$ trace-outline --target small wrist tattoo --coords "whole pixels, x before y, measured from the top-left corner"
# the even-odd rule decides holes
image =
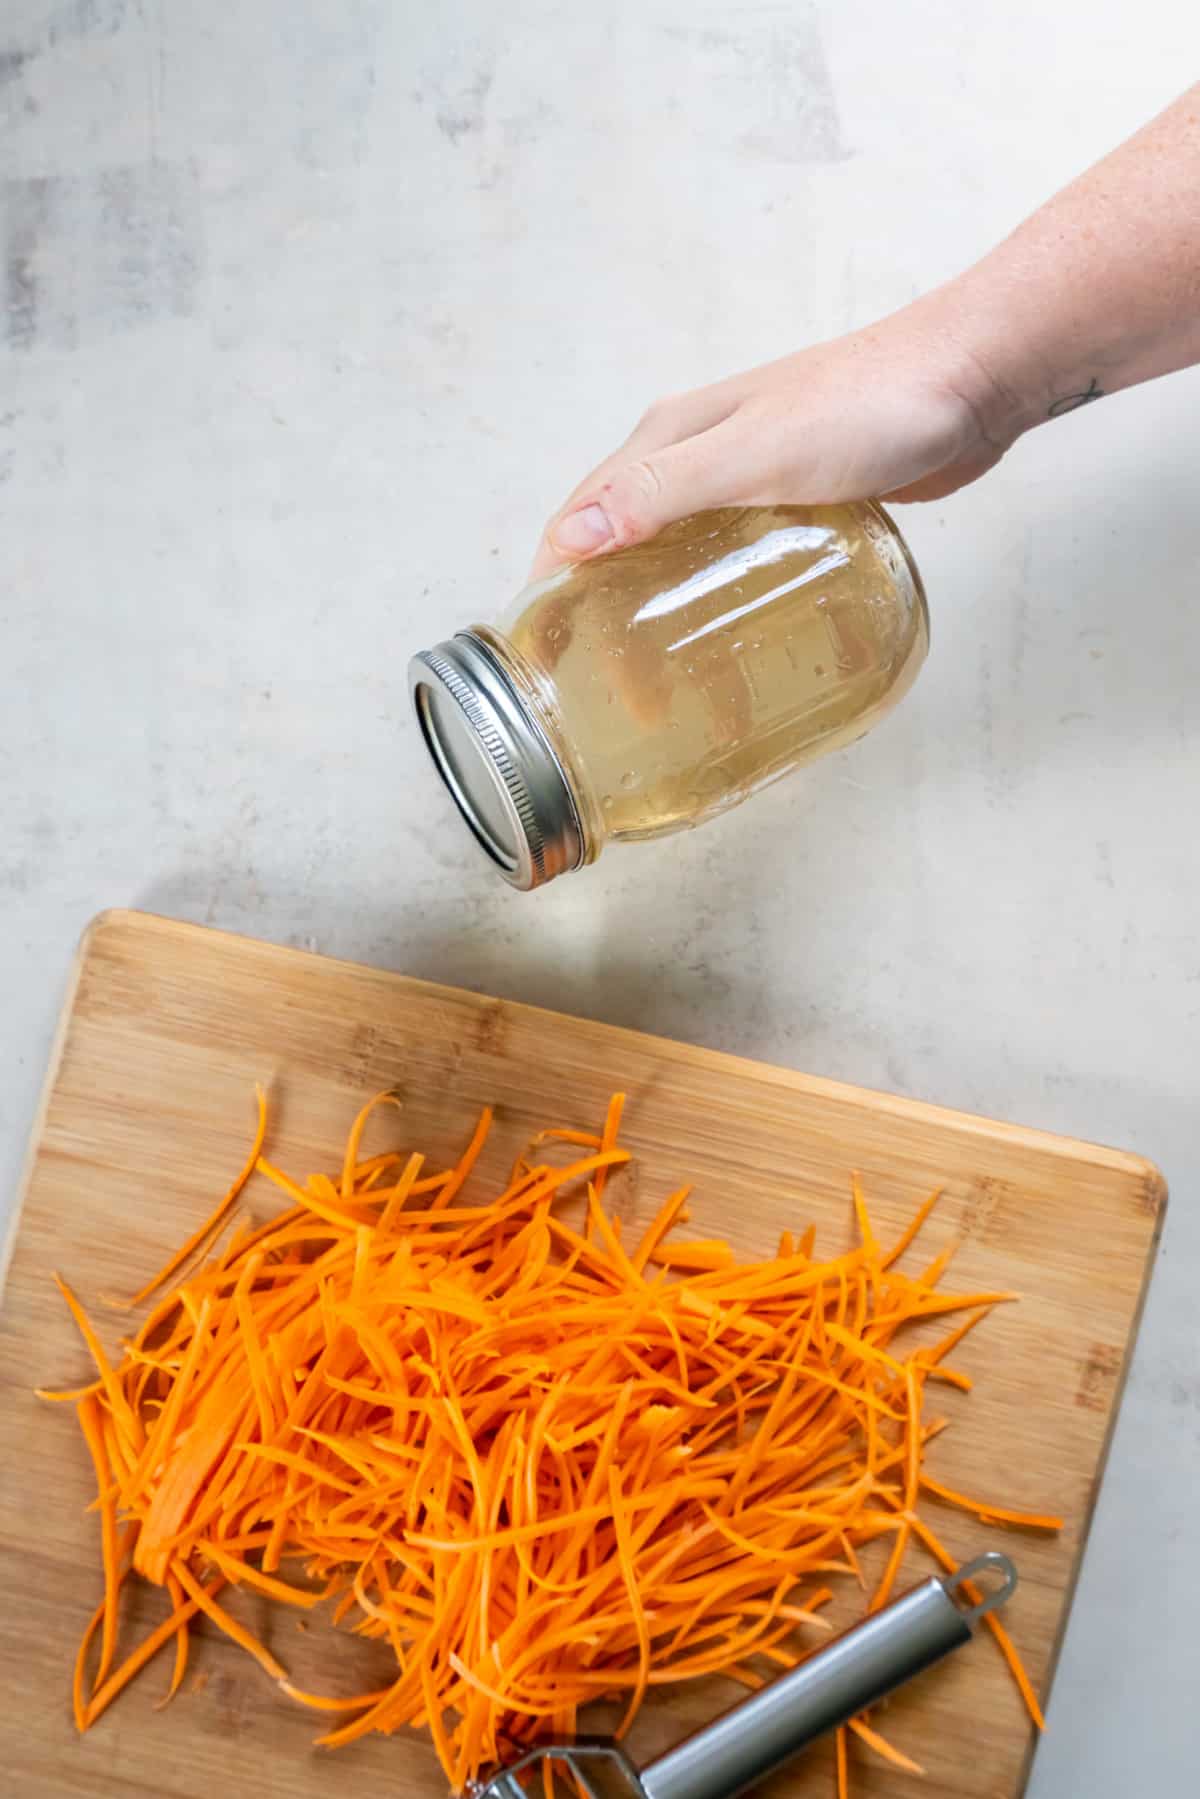
[[[1099,385],[1097,379],[1093,376],[1086,390],[1061,397],[1053,402],[1048,409],[1047,417],[1051,419],[1059,417],[1091,402],[1105,397],[1104,391]]]

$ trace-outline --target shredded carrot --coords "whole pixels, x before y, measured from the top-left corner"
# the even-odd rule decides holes
[[[158,1650],[175,1643],[167,1703],[185,1680],[191,1624],[200,1613],[243,1648],[295,1703],[335,1715],[324,1744],[424,1726],[455,1791],[538,1738],[573,1734],[581,1708],[602,1697],[622,1701],[622,1735],[652,1688],[720,1672],[751,1688],[819,1648],[830,1574],[866,1586],[869,1544],[887,1541],[882,1573],[859,1601],[868,1612],[888,1602],[911,1546],[954,1566],[920,1510],[925,1495],[989,1522],[1056,1530],[1060,1519],[975,1500],[929,1475],[924,1462],[945,1424],[924,1412],[929,1380],[970,1381],[940,1363],[1006,1293],[945,1291],[946,1253],[912,1276],[897,1267],[934,1208],[929,1198],[896,1243],[882,1244],[857,1177],[851,1188],[857,1247],[821,1261],[812,1229],[781,1232],[773,1259],[744,1263],[723,1239],[666,1240],[686,1221],[687,1188],[671,1195],[628,1251],[604,1183],[630,1157],[618,1142],[625,1096],[615,1095],[599,1132],[550,1126],[523,1147],[506,1185],[480,1200],[493,1114],[485,1110],[456,1164],[435,1174],[417,1151],[361,1152],[376,1098],[356,1115],[336,1173],[294,1178],[266,1159],[267,1109],[262,1092],[250,1156],[214,1212],[137,1296],[143,1300],[191,1263],[113,1362],[72,1290],[59,1283],[99,1377],[43,1396],[73,1400],[95,1474],[104,1593],[83,1634],[72,1683],[76,1725],[86,1730]],[[393,1658],[391,1683],[340,1698],[304,1691],[217,1595],[244,1588],[271,1604],[323,1609]],[[130,1569],[168,1590],[171,1613],[114,1669],[119,1608]],[[901,1770],[918,1766],[861,1718],[835,1736],[837,1794],[849,1793],[849,1732]],[[230,1224],[233,1205],[255,1173],[285,1195],[285,1208],[261,1226]],[[1033,1718],[1041,1723],[1036,1694],[1006,1631],[988,1619]],[[541,1144],[567,1145],[575,1158],[555,1168],[539,1158]]]
[[[999,1522],[1022,1527],[1057,1532],[1063,1528],[1064,1520],[1060,1517],[1021,1511],[992,1505],[968,1497],[922,1473],[919,1478],[922,1486],[939,1498],[959,1508],[973,1513],[986,1523]]]
[[[601,1137],[600,1148],[605,1151],[616,1148],[626,1097],[622,1091],[613,1095],[610,1101]],[[603,1194],[607,1177],[607,1170],[601,1170],[597,1175],[594,1185],[598,1196]]]
[[[224,1196],[207,1218],[167,1262],[126,1304],[129,1308],[136,1307],[161,1286],[215,1235],[253,1174],[265,1139],[267,1120],[267,1105],[265,1091],[261,1087],[257,1089],[258,1112],[258,1126],[250,1154]]]
[[[89,1724],[88,1709],[85,1687],[87,1661],[91,1644],[105,1614],[105,1601],[101,1601],[94,1611],[80,1640],[75,1659],[72,1688],[73,1712],[76,1728],[81,1733],[87,1729]]]
[[[96,1680],[102,1683],[111,1666],[116,1642],[118,1583],[118,1563],[117,1518],[97,1400],[89,1396],[81,1401],[77,1409],[80,1427],[92,1457],[101,1499],[102,1557],[105,1585],[102,1619],[102,1639],[100,1660]]]
[[[156,1709],[163,1709],[172,1701],[184,1679],[189,1658],[190,1638],[186,1624],[182,1624],[176,1631],[176,1656],[170,1684],[166,1694],[157,1702]],[[166,1583],[176,1614],[185,1603],[182,1586],[176,1574],[168,1574]]]
[[[863,1742],[895,1767],[918,1775],[926,1772],[922,1766],[898,1750],[877,1732],[868,1726],[862,1718],[856,1718],[850,1722],[848,1728]]]

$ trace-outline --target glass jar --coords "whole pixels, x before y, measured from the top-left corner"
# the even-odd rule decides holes
[[[594,860],[606,843],[652,838],[705,823],[801,764],[854,741],[886,714],[910,687],[928,649],[928,617],[920,578],[897,528],[877,504],[728,508],[697,514],[667,528],[653,541],[562,569],[524,591],[498,626],[477,626],[414,658],[409,679],[417,716],[434,761],[476,838],[511,884],[526,890]]]

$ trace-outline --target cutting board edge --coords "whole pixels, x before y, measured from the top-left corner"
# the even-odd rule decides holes
[[[74,1014],[75,1004],[93,933],[106,918],[116,916],[133,916],[137,914],[101,913],[85,927],[68,968],[63,994],[58,1011],[46,1067],[29,1127],[8,1221],[0,1243],[0,1300],[4,1294],[27,1200],[44,1138],[48,1113],[55,1089]]]
[[[1165,1221],[1166,1183],[1153,1164],[1146,1164],[1161,1182],[1162,1199],[1144,1250],[1139,1287],[1126,1338],[1121,1365],[1114,1386],[1104,1437],[1099,1451],[1079,1535],[1063,1591],[1063,1604],[1051,1642],[1039,1700],[1047,1719],[1047,1730],[1053,1726],[1049,1716],[1055,1683],[1096,1518],[1100,1494],[1105,1479],[1154,1274]],[[1032,1728],[1015,1799],[1024,1799],[1042,1734]]]
[[[874,1109],[954,1130],[964,1135],[984,1135],[1009,1143],[1019,1143],[1044,1154],[1084,1161],[1142,1181],[1148,1211],[1157,1217],[1159,1230],[1169,1201],[1166,1178],[1155,1163],[1139,1153],[896,1094],[628,1026],[567,1014],[519,1000],[503,998],[500,1003],[513,1011],[534,1018],[571,1017],[572,1023],[608,1040],[625,1039],[653,1045],[685,1060],[694,1055],[710,1062],[714,1057],[741,1073],[750,1070],[781,1085],[846,1105],[868,1100]],[[108,908],[95,915],[81,935],[44,1101],[49,1096],[81,972],[94,945],[109,929],[148,928],[158,932],[245,943],[277,959],[331,964],[447,999],[495,1000],[496,996],[345,958],[328,955],[133,908]],[[35,1136],[40,1135],[41,1113],[35,1119]]]

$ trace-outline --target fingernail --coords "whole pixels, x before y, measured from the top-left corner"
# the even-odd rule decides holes
[[[577,554],[593,551],[612,539],[613,533],[609,518],[601,506],[591,503],[560,520],[551,533],[551,542],[560,549]]]

